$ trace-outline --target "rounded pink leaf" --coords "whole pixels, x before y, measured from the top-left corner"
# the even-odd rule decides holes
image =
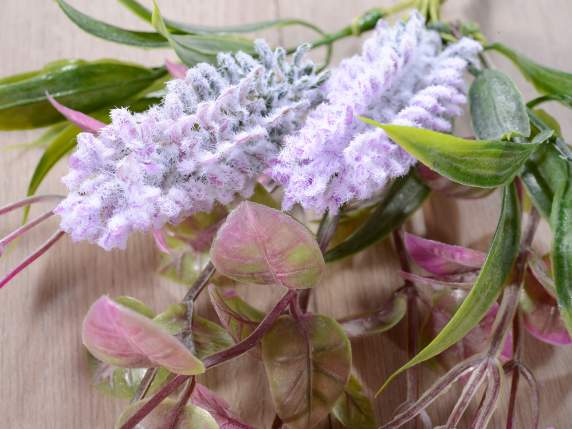
[[[192,375],[201,373],[205,371],[203,363],[198,359],[179,341],[150,319],[114,301],[106,296],[101,296],[90,308],[83,322],[82,339],[85,347],[97,358],[114,366],[140,368],[161,366],[176,374]]]
[[[482,252],[459,246],[447,244],[423,238],[412,234],[406,233],[404,239],[407,250],[414,262],[421,267],[432,274],[439,275],[453,274],[466,271],[470,271],[481,267],[485,260],[486,254]]]
[[[211,249],[211,259],[217,270],[222,274],[237,281],[265,285],[274,284],[293,289],[311,288],[317,283],[325,267],[324,259],[317,242],[306,227],[289,216],[277,210],[253,202],[245,201],[238,206],[228,217],[217,233]]]

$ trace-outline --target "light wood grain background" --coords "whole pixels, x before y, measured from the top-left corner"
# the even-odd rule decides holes
[[[124,403],[103,396],[91,387],[80,337],[80,323],[90,304],[102,294],[135,296],[159,310],[180,298],[184,292],[180,287],[167,283],[154,274],[158,254],[148,237],[139,236],[131,239],[128,250],[108,253],[87,244],[74,244],[67,238],[0,293],[0,428],[111,428]],[[0,76],[36,69],[47,62],[63,58],[96,59],[110,57],[154,65],[175,57],[168,51],[148,51],[116,45],[86,35],[69,22],[54,2],[46,0],[2,0],[0,16]],[[529,54],[540,62],[566,70],[572,70],[572,57],[570,47],[572,8],[571,0],[449,0],[444,11],[448,18],[470,19],[481,23],[484,33],[492,40],[505,42]],[[368,8],[389,5],[389,1],[359,0],[209,0],[160,0],[164,15],[190,22],[215,25],[246,23],[257,20],[290,17],[310,19],[328,31],[337,30]],[[352,259],[330,266],[328,274],[318,287],[312,304],[314,309],[337,317],[373,308],[401,283],[395,274],[396,262],[387,243],[382,243]],[[493,231],[498,213],[498,194],[484,200],[460,203],[440,197],[432,197],[417,217],[417,230],[433,238],[455,243],[467,244],[484,239]],[[572,395],[568,392],[572,379],[572,352],[571,348],[553,349],[528,337],[525,342],[525,359],[537,374],[542,390],[542,428],[551,425],[561,429],[572,427]],[[230,401],[244,419],[262,429],[269,428],[273,413],[263,370],[259,362],[245,356],[210,372],[202,380]],[[406,359],[404,351],[405,325],[401,324],[388,335],[357,341],[353,344],[355,367],[372,391]],[[26,153],[0,152],[0,205],[23,197],[31,172],[42,153],[31,151]],[[145,25],[129,14],[114,0],[73,0],[72,4],[85,12],[121,26],[144,29]],[[53,223],[41,227],[0,260],[0,273],[4,273],[39,244],[57,225]],[[376,402],[377,413],[385,422],[404,397],[404,379],[400,378]],[[289,30],[265,33],[272,44],[288,40],[288,45],[309,38],[307,31]],[[517,428],[530,428],[528,390],[523,386],[519,396]],[[59,179],[66,169],[61,164],[42,187],[41,192],[64,192]],[[30,141],[36,136],[35,132],[0,133],[0,145]],[[432,408],[433,421],[443,424],[451,404],[450,397]],[[353,52],[361,42],[354,38],[336,46],[336,60]],[[506,63],[495,57],[495,64],[513,75],[529,98],[534,92]],[[571,135],[570,113],[551,106],[550,110],[561,120],[566,135]],[[19,215],[0,218],[0,236],[18,225]],[[505,410],[502,405],[490,427],[503,428]],[[262,302],[260,289],[243,291],[256,302]],[[545,247],[550,234],[543,228],[540,234],[540,245]],[[212,316],[206,302],[199,302],[199,312]],[[424,370],[425,385],[434,376]],[[466,122],[460,121],[460,130],[468,130]]]

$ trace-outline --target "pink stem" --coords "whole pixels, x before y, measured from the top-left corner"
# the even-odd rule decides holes
[[[237,357],[248,351],[260,341],[265,333],[269,330],[277,319],[288,306],[290,304],[291,300],[297,298],[297,291],[291,290],[286,293],[269,313],[265,317],[257,327],[246,339],[227,349],[209,356],[204,361],[205,368],[210,368],[224,362]]]
[[[66,197],[59,195],[41,195],[39,196],[35,196],[26,198],[10,204],[0,208],[0,215],[7,213],[22,207],[28,206],[35,203],[56,200],[58,201],[63,199]]]
[[[121,426],[120,429],[134,429],[138,423],[142,421],[151,411],[156,408],[159,404],[192,376],[182,375],[177,375],[159,391],[149,399],[146,403],[142,405],[140,409]]]
[[[482,364],[472,373],[470,378],[454,408],[446,424],[445,429],[456,429],[466,409],[482,383],[483,383],[489,364],[487,362],[486,364]]]
[[[196,379],[194,376],[188,383],[180,397],[175,407],[172,411],[168,424],[165,425],[165,428],[170,429],[176,429],[187,404],[195,387],[196,383]]]
[[[37,259],[41,256],[48,250],[66,233],[60,230],[59,230],[53,235],[42,245],[33,253],[29,256],[14,269],[4,277],[5,278],[0,279],[0,289],[8,283],[18,274]]]
[[[15,230],[0,240],[0,255],[1,255],[6,246],[11,242],[39,224],[45,220],[49,218],[55,213],[51,210],[38,217]]]

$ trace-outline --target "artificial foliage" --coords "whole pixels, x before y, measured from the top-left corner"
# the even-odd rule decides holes
[[[150,233],[162,255],[158,272],[181,286],[181,298],[158,314],[134,297],[100,297],[89,310],[79,331],[93,372],[93,383],[101,392],[132,401],[117,419],[116,428],[253,429],[237,408],[200,383],[198,376],[245,353],[264,367],[276,416],[271,428],[312,429],[330,417],[351,429],[391,429],[413,424],[427,428],[489,427],[504,385],[510,383],[506,428],[512,429],[517,408],[532,407],[531,428],[540,428],[539,398],[542,392],[521,352],[524,333],[555,347],[572,344],[572,151],[556,120],[538,106],[553,101],[572,108],[572,74],[544,66],[498,41],[490,43],[475,23],[449,22],[440,16],[441,0],[408,0],[386,9],[371,9],[337,32],[327,33],[308,21],[289,19],[218,28],[182,23],[162,17],[157,2],[152,11],[135,0],[119,2],[150,25],[150,31],[131,31],[91,18],[62,0],[56,0],[62,11],[82,30],[109,41],[146,49],[172,49],[180,60],[151,68],[112,60],[56,62],[40,70],[0,79],[0,131],[48,127],[34,145],[44,152],[30,179],[27,198],[0,207],[0,216],[22,208],[24,224],[0,240],[0,253],[45,220],[58,215],[59,227],[45,243],[0,278],[0,289],[65,236],[106,249],[125,248],[132,232]],[[309,297],[330,263],[353,255],[384,239],[392,240],[403,284],[373,311],[336,319],[308,311]],[[451,198],[480,198],[496,190],[503,195],[498,222],[486,252],[436,241],[407,232],[404,226],[431,192]],[[366,380],[383,402],[384,387],[400,376],[407,384],[407,395],[388,421],[376,422],[373,401],[352,364],[352,339],[385,334],[399,323],[407,324],[408,361],[386,380]],[[314,31],[317,38],[297,47],[273,47],[249,34],[287,26],[304,26]],[[491,67],[490,55],[504,55],[538,90],[538,98],[526,101],[510,77]],[[40,184],[60,160],[68,162],[67,195],[37,195]],[[237,294],[237,283],[281,291],[268,312],[261,311]],[[426,409],[457,382],[463,387],[445,421],[432,422]],[[337,65],[328,64],[336,41],[367,33],[361,51]],[[551,252],[540,256],[531,246],[540,221],[547,222],[552,232]],[[442,372],[436,382],[420,394],[415,366],[433,364]],[[468,110],[474,136],[454,136],[454,120]],[[217,317],[211,320],[194,313],[194,302],[207,294]],[[307,50],[327,46],[324,65],[307,60]],[[41,202],[53,207],[29,220],[28,207]],[[516,400],[520,380],[530,386],[530,401]],[[471,416],[467,411],[472,402],[478,404]]]

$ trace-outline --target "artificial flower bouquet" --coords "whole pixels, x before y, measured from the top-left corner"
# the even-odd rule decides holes
[[[420,427],[458,428],[463,417],[471,428],[486,428],[497,406],[503,382],[511,382],[506,428],[513,428],[519,379],[530,385],[534,415],[529,427],[539,428],[539,386],[522,356],[521,338],[525,332],[553,346],[572,343],[572,153],[555,119],[539,107],[550,100],[572,107],[572,74],[545,67],[502,44],[488,41],[475,23],[448,22],[440,17],[441,0],[408,0],[387,9],[370,10],[336,33],[326,33],[311,23],[294,19],[257,23],[228,28],[200,27],[163,18],[156,3],[151,11],[135,0],[119,2],[153,26],[155,31],[135,32],[95,20],[61,0],[56,0],[62,10],[80,29],[103,39],[142,48],[172,48],[181,61],[151,68],[115,61],[62,61],[37,71],[0,79],[0,130],[48,127],[37,143],[45,152],[32,176],[26,198],[0,208],[0,215],[23,208],[23,225],[0,239],[0,251],[53,215],[59,217],[59,227],[43,245],[0,278],[2,288],[67,234],[75,241],[86,241],[105,249],[124,248],[133,232],[151,233],[162,256],[159,272],[184,286],[181,299],[158,314],[133,297],[100,297],[88,310],[81,328],[82,339],[103,391],[131,401],[117,421],[116,428],[253,428],[240,418],[241,411],[199,382],[201,373],[247,353],[265,368],[276,416],[271,428],[311,429],[330,416],[349,429],[398,428],[414,422]],[[391,239],[403,282],[376,310],[338,320],[308,311],[311,292],[330,262],[350,257],[382,239]],[[439,242],[408,233],[403,225],[433,191],[451,198],[480,198],[497,189],[503,194],[498,223],[487,252]],[[409,360],[387,380],[367,380],[381,395],[385,386],[403,373],[408,395],[389,421],[378,422],[362,380],[352,368],[351,339],[385,333],[404,319],[407,326]],[[306,26],[317,33],[315,40],[294,48],[272,47],[245,34],[291,25]],[[491,67],[490,54],[505,56],[538,90],[540,96],[526,102],[510,77]],[[243,300],[234,287],[239,283],[280,290],[281,296],[266,313]],[[425,409],[456,382],[464,386],[446,422],[432,422]],[[39,195],[36,191],[53,166],[67,157],[70,172],[63,177],[68,195]],[[336,41],[368,32],[361,50],[334,67],[328,63]],[[530,246],[542,218],[551,226],[553,244],[549,255],[536,254]],[[437,361],[443,373],[425,392],[418,394],[417,365]],[[463,138],[452,134],[454,120],[468,103],[474,135]],[[194,313],[194,302],[206,293],[219,319],[211,320]],[[308,60],[307,51],[320,46],[328,48],[324,65]],[[29,220],[29,205],[48,204],[47,212]],[[479,404],[474,415],[464,416],[473,400]]]

